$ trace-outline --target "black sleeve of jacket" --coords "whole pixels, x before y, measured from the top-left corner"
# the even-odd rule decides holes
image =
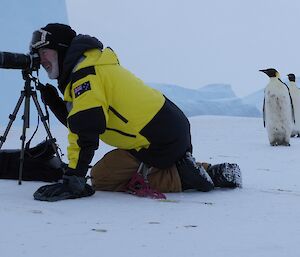
[[[66,105],[64,101],[59,97],[56,99],[50,104],[48,104],[48,105],[53,113],[60,122],[67,127],[67,119],[68,113]]]
[[[95,150],[97,150],[99,145],[99,134],[101,134],[105,131],[106,125],[105,116],[102,107],[93,108],[81,111],[73,115],[68,118],[69,128],[71,132],[77,134],[78,138],[77,144],[80,148],[79,158],[77,163],[77,167],[74,169],[69,168],[67,172],[66,171],[67,175],[85,176],[87,172],[90,163],[94,155]]]

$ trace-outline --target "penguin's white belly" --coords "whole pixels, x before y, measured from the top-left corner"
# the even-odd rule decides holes
[[[278,89],[277,92],[273,92],[273,90],[267,90],[265,97],[265,115],[266,127],[271,145],[273,141],[278,141],[278,144],[284,143],[289,143],[289,139],[292,131],[293,126],[292,121],[292,115],[290,99],[288,93],[280,92]]]
[[[291,89],[290,92],[292,97],[294,110],[295,120],[294,131],[292,132],[296,133],[300,133],[300,91],[297,87],[297,89]]]

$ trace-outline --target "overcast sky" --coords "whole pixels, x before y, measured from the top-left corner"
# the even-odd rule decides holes
[[[183,1],[175,0],[111,0],[107,1],[91,0],[66,0],[67,8],[70,25],[74,27],[79,33],[95,35],[107,46],[111,46],[118,54],[122,65],[147,82],[158,82],[174,84],[191,88],[196,88],[212,83],[222,83],[231,84],[235,92],[240,96],[248,94],[265,87],[267,80],[264,74],[257,72],[263,68],[274,67],[281,73],[282,79],[288,73],[300,74],[300,62],[298,56],[300,52],[299,35],[300,1],[294,0],[253,0],[249,1],[231,0],[187,0]]]

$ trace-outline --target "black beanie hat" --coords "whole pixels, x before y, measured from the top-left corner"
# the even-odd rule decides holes
[[[31,45],[31,50],[36,51],[40,48],[47,48],[56,50],[58,53],[58,58],[60,73],[61,75],[63,61],[67,51],[73,39],[76,35],[76,32],[69,26],[64,24],[56,23],[49,23],[44,27],[39,30],[35,31],[33,34]]]
[[[41,29],[46,31],[50,33],[49,38],[48,36],[49,44],[44,47],[52,49],[59,51],[62,50],[65,50],[70,46],[71,42],[76,35],[76,32],[69,26],[64,24],[56,23],[49,23],[49,24],[42,28]]]

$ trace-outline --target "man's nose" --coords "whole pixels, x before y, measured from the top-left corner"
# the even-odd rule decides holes
[[[43,66],[43,63],[45,63],[46,59],[42,56],[40,56],[40,62]]]

